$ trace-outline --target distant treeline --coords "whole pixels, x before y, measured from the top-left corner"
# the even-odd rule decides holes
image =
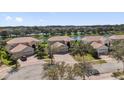
[[[124,34],[124,24],[120,24],[122,25],[102,25],[86,26],[24,26],[8,27],[0,27],[0,35],[4,37],[5,35],[5,37],[8,36],[8,37],[15,36],[19,36],[34,35],[44,35],[48,36],[59,35],[71,35],[69,36],[76,35],[74,36],[81,35],[105,35],[120,34]]]

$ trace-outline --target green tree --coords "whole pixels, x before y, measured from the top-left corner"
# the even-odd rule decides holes
[[[39,59],[43,59],[47,57],[48,55],[47,49],[48,51],[46,44],[44,43],[39,43],[37,46],[35,53],[36,51],[36,57]]]
[[[68,67],[67,63],[66,65],[65,62],[63,62],[58,64],[57,63],[58,72],[60,80],[64,79],[66,72],[66,70]]]
[[[84,79],[85,79],[85,75],[84,77],[85,71],[84,64],[82,63],[78,63],[74,64],[74,72],[75,76],[78,76]]]
[[[85,79],[85,75],[83,74],[86,74],[86,70],[89,68],[93,68],[88,64],[88,66],[86,63],[86,67],[87,69],[84,68],[84,64],[82,63],[77,63],[73,65],[67,64],[64,62],[58,62],[60,63],[52,64],[53,65],[46,63],[43,65],[44,72],[44,74],[43,78],[46,78],[52,80],[73,80],[78,78],[83,79]]]
[[[0,48],[0,56],[1,64],[11,65],[12,61],[10,58],[9,54],[6,50],[5,48]]]
[[[53,57],[54,59],[53,54],[53,52],[51,48],[51,45],[48,46],[49,54],[49,58],[51,59],[50,64],[54,64]]]
[[[75,41],[77,42],[74,42],[71,49],[70,50],[70,51],[73,56],[78,55],[81,57],[82,57],[82,59],[80,63],[84,64],[82,65],[83,67],[84,72],[83,70],[82,72],[83,78],[85,81],[85,72],[86,68],[85,63],[86,65],[85,56],[86,55],[87,55],[89,49],[89,45],[88,44],[84,44],[81,42]],[[82,68],[81,67],[81,69],[82,69]]]
[[[74,80],[75,79],[75,75],[73,66],[69,65],[68,66],[66,70],[67,75],[66,75],[65,79],[68,80]]]
[[[58,80],[58,78],[59,80],[57,67],[52,65],[53,66],[49,66],[46,70],[45,69],[44,76],[42,77],[47,78],[50,80]]]
[[[112,49],[111,54],[112,56],[119,61],[122,62],[123,66],[123,73],[124,71],[124,49],[123,44],[124,46],[124,41],[116,41],[118,42],[113,42],[112,46],[111,47],[111,51]]]

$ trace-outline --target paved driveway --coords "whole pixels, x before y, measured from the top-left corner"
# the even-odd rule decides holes
[[[17,72],[9,73],[8,76],[7,74],[5,78],[8,80],[40,80],[42,77],[43,73],[43,69],[42,69],[44,61],[38,59],[33,56],[30,57],[29,58],[28,56],[27,61],[23,61],[23,62],[20,60],[18,60],[20,64],[19,70]]]
[[[10,74],[5,78],[8,80],[41,80],[42,78],[43,73],[42,64],[36,64],[34,65],[26,66],[22,68],[18,71]]]
[[[99,57],[103,60],[104,60],[109,63],[117,63],[119,62],[115,59],[107,55],[103,55]]]
[[[77,63],[77,60],[76,62],[70,54],[54,54],[55,63],[56,62],[64,62],[68,64],[72,64]]]
[[[113,58],[112,58],[108,56],[101,56],[101,59],[106,61],[108,63],[94,65],[92,66],[95,68],[101,73],[109,73],[117,71],[117,69],[123,70],[121,69],[123,69],[123,65],[122,62],[119,62]]]
[[[103,64],[99,65],[101,64],[93,65],[93,68],[97,69],[100,73],[108,73],[117,71],[117,69],[118,69],[122,70],[123,66],[121,62],[117,63],[107,63]]]
[[[44,61],[36,58],[35,56],[31,56],[29,57],[28,57],[26,61],[17,60],[19,61],[17,62],[19,62],[21,67],[23,67],[33,65],[41,63],[44,63]]]

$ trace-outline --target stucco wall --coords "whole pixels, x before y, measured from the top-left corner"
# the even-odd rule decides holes
[[[19,58],[23,56],[30,56],[34,54],[34,49],[29,47],[27,48],[22,51],[15,53],[14,52],[12,56],[18,58]]]

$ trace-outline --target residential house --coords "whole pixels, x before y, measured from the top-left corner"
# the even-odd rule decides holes
[[[108,47],[105,45],[100,43],[94,42],[92,42],[91,45],[96,51],[98,55],[98,56],[103,55],[109,54],[108,53]]]
[[[103,36],[86,36],[82,38],[82,41],[85,43],[89,43],[92,44],[90,43],[95,42],[105,44],[109,44],[109,40]]]
[[[68,50],[68,46],[64,44],[59,42],[56,42],[51,45],[51,49],[53,53],[66,53]]]
[[[10,54],[12,54],[13,57],[18,58],[22,57],[23,56],[29,56],[35,53],[34,52],[35,45],[40,41],[36,39],[31,37],[18,37],[20,38],[15,38],[8,41],[6,47],[6,48]]]
[[[106,38],[102,36],[84,36],[86,37],[82,38],[82,40],[84,43],[88,43],[97,51],[98,57],[100,55],[107,54],[108,54],[108,53],[109,39]]]
[[[18,44],[15,48],[11,49],[10,52],[11,53],[13,57],[18,58],[22,57],[23,56],[29,56],[34,54],[34,48],[28,46],[23,44]]]
[[[69,47],[67,48],[69,49],[71,45],[70,42],[74,40],[73,39],[67,36],[54,36],[50,38],[49,37],[48,41],[50,45],[50,46],[56,43],[57,42],[59,42],[59,46],[61,42],[63,45],[64,43],[65,48]]]

